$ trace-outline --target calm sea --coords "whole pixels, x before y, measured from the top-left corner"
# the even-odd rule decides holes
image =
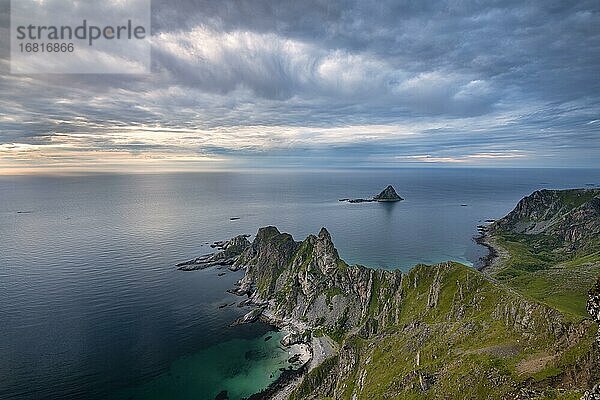
[[[218,305],[239,300],[224,292],[242,275],[233,272],[219,278],[217,269],[184,273],[174,269],[174,263],[212,251],[207,243],[237,235],[255,233],[259,226],[274,225],[300,239],[324,226],[329,229],[343,259],[373,267],[409,269],[413,264],[456,260],[472,265],[485,252],[472,241],[478,223],[503,216],[520,198],[536,189],[599,186],[600,170],[399,169],[389,170],[305,172],[291,171],[142,175],[111,175],[76,177],[0,177],[0,399],[143,398],[171,394],[170,398],[212,398],[223,389],[234,399],[261,389],[274,379],[286,356],[277,346],[277,337],[264,341],[273,334],[262,324],[231,328],[228,324],[245,311],[234,306],[220,309]],[[339,198],[372,196],[391,183],[406,200],[395,204],[351,204],[338,202]]]

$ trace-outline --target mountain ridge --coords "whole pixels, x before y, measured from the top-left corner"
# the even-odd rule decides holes
[[[591,284],[600,274],[600,189],[569,189],[565,190],[543,190],[537,191],[519,201],[515,208],[504,217],[492,223],[477,240],[492,248],[491,255],[482,269],[489,277],[518,291],[525,295],[580,319],[588,316],[586,309],[586,294]]]
[[[510,231],[529,235],[540,234],[554,235],[573,248],[577,248],[581,246],[580,242],[600,235],[600,189],[584,189],[550,190],[545,189],[536,191],[522,199],[512,211],[504,217],[497,221],[489,228],[493,231]]]
[[[223,246],[236,252],[227,254],[227,260],[233,260],[230,269],[246,271],[232,293],[247,297],[242,303],[251,307],[247,320],[262,319],[288,331],[284,344],[303,342],[314,346],[318,338],[330,338],[337,343],[335,351],[320,358],[313,347],[313,359],[319,359],[303,371],[303,377],[285,385],[286,399],[442,399],[450,398],[479,399],[578,399],[590,395],[593,386],[600,381],[600,353],[597,332],[598,293],[587,291],[600,273],[593,257],[595,249],[594,237],[583,230],[596,226],[596,193],[541,191],[525,198],[505,217],[492,224],[486,234],[495,246],[506,246],[506,255],[497,268],[481,272],[458,263],[448,262],[430,266],[419,264],[408,272],[377,270],[358,265],[349,265],[340,258],[329,232],[324,228],[300,241],[272,226],[259,229],[252,243],[236,240],[241,246]],[[536,282],[547,273],[556,274],[568,283],[567,297],[547,298],[519,284],[519,279]],[[581,302],[583,309],[565,309],[563,303],[575,299]],[[540,281],[554,292],[557,282]],[[545,233],[551,231],[562,235],[555,239]],[[252,398],[281,398],[268,396],[257,395]],[[573,276],[581,287],[574,288]]]
[[[247,270],[237,289],[239,294],[249,296],[249,303],[268,311],[266,320],[279,326],[293,320],[299,338],[315,335],[328,335],[339,343],[339,351],[307,374],[289,398],[293,399],[334,398],[338,399],[443,398],[459,390],[467,392],[463,398],[482,398],[484,392],[490,398],[520,397],[522,391],[553,396],[561,390],[580,394],[596,379],[594,355],[585,354],[573,362],[572,353],[581,346],[589,348],[595,328],[590,321],[573,322],[551,307],[531,301],[517,293],[497,285],[475,270],[457,263],[444,263],[432,266],[418,265],[408,273],[370,269],[362,266],[350,266],[341,260],[326,228],[300,242],[273,227],[260,228],[253,244],[242,253],[233,267]],[[400,348],[393,360],[397,370],[379,349],[381,341]],[[467,368],[460,368],[460,381],[455,371],[446,367],[457,362],[469,364]],[[489,374],[489,381],[478,382],[481,374]],[[562,368],[550,367],[550,362],[556,362]],[[387,369],[396,370],[395,375],[387,375]],[[539,353],[549,353],[539,362]],[[551,375],[537,382],[539,375]],[[398,386],[397,379],[405,383]]]

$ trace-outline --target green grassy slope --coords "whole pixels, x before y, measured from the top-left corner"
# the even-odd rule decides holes
[[[574,252],[568,252],[561,248],[561,243],[555,238],[542,235],[530,235],[501,232],[494,235],[496,243],[508,251],[510,257],[500,264],[500,268],[496,268],[492,276],[500,282],[519,291],[523,294],[579,319],[588,317],[585,305],[590,284],[600,275],[600,246],[596,243],[591,243],[581,250]]]
[[[345,337],[339,357],[311,373],[292,398],[389,399],[441,399],[452,398],[475,399],[502,399],[514,394],[524,387],[537,391],[539,398],[578,398],[589,383],[589,355],[596,326],[590,323],[574,324],[550,308],[527,301],[520,295],[489,281],[483,274],[460,264],[435,266],[418,266],[404,276],[402,288],[403,298],[397,323],[374,336],[355,334]],[[566,340],[564,334],[569,329],[578,331]]]
[[[406,274],[370,270],[345,264],[325,236],[309,237],[288,256],[285,267],[257,271],[256,280],[259,292],[269,296],[279,308],[291,313],[299,309],[312,311],[304,314],[315,335],[327,334],[340,345],[338,354],[310,371],[290,399],[579,399],[584,392],[600,380],[600,349],[594,338],[599,325],[590,319],[586,309],[587,292],[600,274],[600,206],[599,191],[583,190],[553,191],[543,190],[524,198],[514,210],[490,228],[489,240],[507,251],[497,265],[483,273],[458,263],[447,263],[431,266],[419,265]],[[322,318],[336,305],[344,305],[334,317]]]
[[[585,307],[589,286],[600,273],[600,190],[573,189],[556,191],[545,190],[536,192],[520,201],[515,210],[492,225],[489,234],[493,243],[507,251],[509,257],[505,257],[493,268],[488,271],[491,277],[523,294],[579,319],[588,317]],[[526,225],[532,230],[523,229]]]

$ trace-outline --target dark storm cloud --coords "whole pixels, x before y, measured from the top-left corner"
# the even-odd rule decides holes
[[[436,162],[486,162],[511,161],[520,165],[597,165],[600,128],[600,3],[593,1],[286,1],[239,1],[153,0],[153,74],[148,76],[9,76],[6,35],[1,35],[2,65],[0,111],[0,143],[53,143],[53,135],[93,134],[86,144],[98,149],[161,149],[171,152],[185,149],[219,155],[300,157],[307,152],[369,163]],[[123,127],[138,127],[143,131],[149,127],[184,131],[176,144],[138,137],[128,140],[101,133]],[[8,9],[4,0],[0,7],[1,31],[7,33]],[[412,135],[395,135],[394,126],[400,132]]]

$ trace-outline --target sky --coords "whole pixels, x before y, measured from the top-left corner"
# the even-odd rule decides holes
[[[153,0],[152,5],[152,73],[135,75],[10,75],[9,0],[0,0],[0,175],[46,173],[180,171],[238,168],[356,168],[433,166],[444,167],[562,167],[600,168],[600,2],[596,0],[387,1],[383,0],[331,1]],[[97,5],[108,8],[117,0],[108,0]],[[40,0],[40,4],[55,5],[59,0]]]

